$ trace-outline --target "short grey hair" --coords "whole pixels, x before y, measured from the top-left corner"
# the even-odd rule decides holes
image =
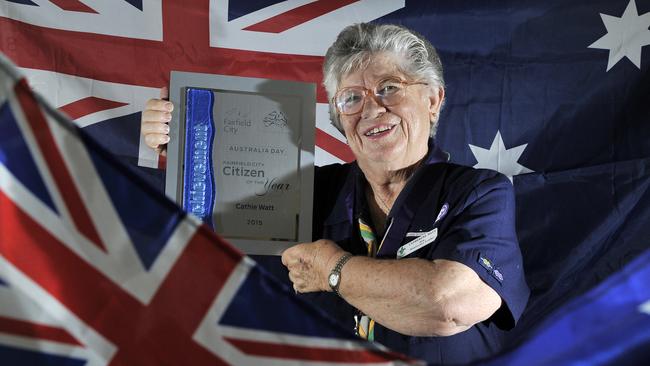
[[[323,84],[327,92],[330,106],[330,118],[334,126],[344,134],[338,114],[332,99],[337,91],[342,78],[351,73],[366,67],[372,56],[381,53],[391,53],[404,60],[397,68],[412,79],[427,82],[431,88],[444,88],[443,67],[439,56],[434,47],[421,35],[416,32],[402,26],[389,24],[359,23],[344,28],[327,51],[323,66]],[[431,136],[434,136],[437,125],[438,115],[431,122]]]

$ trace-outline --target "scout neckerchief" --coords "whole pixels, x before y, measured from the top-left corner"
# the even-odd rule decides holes
[[[369,341],[374,341],[374,329],[375,321],[371,319],[366,315],[359,311],[359,314],[354,316],[355,322],[355,329],[358,336]],[[375,233],[369,225],[359,216],[358,222],[361,236],[366,244],[367,250],[367,255],[370,257],[375,257],[377,252],[378,247]]]

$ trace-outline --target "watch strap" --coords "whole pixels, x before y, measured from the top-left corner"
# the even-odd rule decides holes
[[[335,293],[339,296],[340,296],[338,289],[340,285],[341,281],[341,272],[343,267],[349,259],[353,257],[352,253],[347,253],[342,256],[339,259],[334,267],[330,273],[330,277],[333,274],[337,274],[339,277],[339,279],[334,287],[330,283],[330,286]]]

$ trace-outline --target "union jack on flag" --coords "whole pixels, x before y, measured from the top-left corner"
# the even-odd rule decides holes
[[[296,297],[282,285],[271,278],[250,259],[217,237],[211,230],[183,212],[118,163],[89,137],[32,94],[25,79],[21,79],[5,58],[0,56],[0,184],[0,345],[0,362],[16,364],[93,365],[222,365],[269,365],[338,363],[343,364],[395,364],[409,361],[377,345],[363,342]]]
[[[158,156],[140,140],[139,125],[140,113],[147,99],[159,96],[158,88],[168,84],[170,70],[312,82],[320,86],[322,57],[338,32],[351,23],[372,20],[404,7],[404,1],[384,0],[254,1],[202,0],[168,1],[146,0],[3,0],[0,6],[0,49],[22,69],[32,86],[56,107],[68,114],[77,124],[104,144],[123,161],[145,167],[159,168]],[[316,146],[316,165],[353,160],[344,138],[329,122],[325,91],[321,87],[318,92]],[[45,32],[46,37],[34,36]]]

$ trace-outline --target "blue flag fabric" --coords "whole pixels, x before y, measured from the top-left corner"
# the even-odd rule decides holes
[[[582,296],[570,301],[546,319],[534,330],[527,335],[525,342],[504,355],[482,364],[486,365],[564,365],[575,364],[598,365],[644,365],[650,362],[650,279],[650,249],[636,258],[622,269]]]

